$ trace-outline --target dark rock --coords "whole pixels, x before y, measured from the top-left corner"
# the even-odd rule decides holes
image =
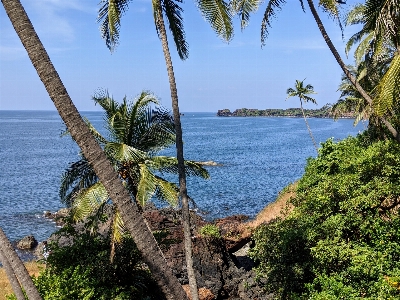
[[[31,250],[37,246],[38,244],[37,240],[35,239],[33,235],[29,235],[31,236],[26,236],[19,241],[17,243],[17,248],[23,250]]]

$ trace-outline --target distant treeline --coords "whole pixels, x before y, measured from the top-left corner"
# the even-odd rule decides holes
[[[228,109],[217,110],[217,116],[230,117],[252,117],[256,116],[265,117],[304,117],[300,108],[278,109],[264,109],[266,110],[253,109],[241,108],[236,110],[232,112]],[[305,113],[307,117],[326,118],[333,118],[332,108],[332,104],[325,104],[322,108],[318,109],[304,109],[304,113]],[[351,113],[347,113],[337,116],[339,118],[352,118],[355,116]]]

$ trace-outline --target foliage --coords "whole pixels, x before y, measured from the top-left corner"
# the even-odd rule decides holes
[[[400,299],[397,279],[400,275],[400,218],[398,212],[400,193],[400,145],[392,141],[371,142],[367,136],[359,136],[355,138],[350,137],[338,143],[329,140],[321,145],[318,157],[309,159],[304,175],[299,182],[295,197],[291,200],[295,208],[285,219],[278,219],[267,225],[260,226],[256,231],[254,237],[256,244],[250,255],[258,262],[257,273],[268,278],[266,289],[274,292],[281,299]]]
[[[204,236],[213,238],[218,239],[222,238],[221,237],[221,234],[219,229],[218,226],[217,226],[213,224],[207,224],[200,228],[200,234]]]
[[[86,227],[82,232],[78,232],[71,225],[67,225],[57,233],[57,240],[49,245],[51,253],[47,261],[47,267],[34,281],[44,300],[91,299],[158,299],[159,295],[157,286],[153,281],[149,272],[141,263],[141,256],[130,236],[124,236],[122,243],[116,246],[113,262],[109,260],[111,252],[110,245],[110,235],[103,236],[99,234],[93,235]],[[66,246],[60,247],[57,242],[66,240],[73,241]]]
[[[109,160],[113,164],[125,186],[137,203],[143,206],[153,196],[172,205],[177,205],[179,188],[175,183],[167,181],[161,176],[165,173],[178,173],[177,158],[155,155],[161,150],[171,146],[175,140],[175,131],[173,119],[169,112],[160,106],[155,96],[148,92],[143,92],[133,101],[128,101],[125,97],[120,104],[112,98],[108,93],[104,92],[96,95],[93,100],[103,108],[108,137],[103,137],[88,120],[88,126],[92,134],[103,148]],[[71,207],[75,220],[82,220],[100,210],[110,199],[105,188],[86,159],[82,156],[80,160],[71,164],[63,175],[59,193],[62,202]],[[185,161],[186,174],[208,178],[209,174],[201,165],[193,161]],[[125,229],[119,212],[115,210],[113,222],[113,242],[119,242]]]

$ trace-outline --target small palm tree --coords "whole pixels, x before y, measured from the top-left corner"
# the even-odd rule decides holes
[[[318,153],[318,148],[308,123],[307,120],[303,107],[303,101],[306,102],[311,102],[315,104],[317,104],[316,100],[308,95],[311,94],[315,94],[313,86],[309,84],[305,86],[303,84],[305,79],[302,81],[296,80],[295,87],[295,89],[291,88],[288,88],[286,94],[287,92],[288,96],[286,99],[296,96],[299,97],[301,109],[306,125],[315,148]]]
[[[176,173],[178,170],[176,157],[156,156],[157,152],[170,146],[175,143],[175,133],[173,119],[168,111],[159,106],[156,97],[148,92],[142,92],[133,104],[125,98],[121,104],[117,103],[107,92],[103,92],[93,97],[95,103],[100,105],[104,110],[108,138],[103,137],[88,120],[85,120],[93,135],[104,150],[107,156],[114,166],[125,186],[141,208],[153,196],[174,205],[178,204],[179,189],[177,185],[162,178],[158,173]],[[102,208],[110,199],[109,195],[86,159],[82,155],[80,160],[71,164],[63,176],[59,192],[61,201],[72,208],[74,220],[82,220]],[[113,244],[120,241],[125,230],[121,219],[118,210],[115,210],[112,227]],[[191,161],[185,161],[185,165],[187,174],[208,178],[209,174],[201,165]]]

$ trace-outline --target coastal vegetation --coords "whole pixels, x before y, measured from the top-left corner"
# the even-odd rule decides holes
[[[399,254],[400,236],[400,219],[398,214],[400,194],[399,144],[394,140],[371,141],[366,133],[355,138],[351,137],[337,143],[329,140],[322,144],[317,158],[310,158],[303,177],[299,180],[295,195],[290,201],[294,208],[290,213],[258,228],[254,234],[255,246],[251,251],[251,256],[258,264],[257,271],[259,276],[268,278],[266,288],[268,292],[274,292],[279,299],[399,299],[400,291],[397,281],[400,276]]]
[[[356,113],[357,119],[370,120],[368,129],[362,134],[337,142],[328,139],[318,150],[318,156],[308,160],[304,175],[290,191],[292,196],[285,210],[269,221],[257,227],[252,236],[254,246],[250,253],[256,265],[258,278],[267,293],[272,293],[276,299],[400,299],[400,177],[399,94],[400,65],[399,52],[399,1],[366,1],[365,6],[356,7],[348,16],[348,24],[363,24],[362,30],[349,41],[348,48],[358,42],[356,67],[351,70],[344,64],[327,34],[311,0],[306,0],[326,42],[345,74],[341,87],[342,99],[333,109],[337,112]],[[152,1],[156,28],[161,39],[170,81],[173,112],[173,119],[162,111],[154,112],[145,108],[148,103],[158,103],[145,92],[136,103],[129,105],[125,99],[121,106],[108,96],[94,99],[105,109],[112,139],[107,140],[79,115],[19,1],[1,0],[31,60],[63,119],[72,137],[82,149],[82,160],[71,165],[64,178],[60,196],[69,204],[79,202],[84,206],[75,205],[75,215],[80,210],[86,219],[79,231],[71,223],[67,223],[50,246],[51,251],[46,268],[34,281],[36,288],[26,288],[23,268],[11,267],[31,299],[40,299],[39,293],[45,299],[154,299],[163,294],[172,294],[173,299],[186,299],[187,295],[166,261],[153,233],[144,219],[141,206],[154,194],[173,203],[182,202],[188,276],[193,298],[197,299],[197,286],[191,266],[191,238],[186,186],[187,171],[194,170],[195,175],[207,176],[203,168],[195,163],[185,164],[177,92],[163,19],[165,14],[168,19],[180,57],[187,58],[187,46],[184,39],[180,6],[173,1]],[[100,16],[107,46],[115,46],[122,13],[127,7],[127,1],[103,1]],[[219,34],[229,41],[231,35],[230,26],[230,14],[225,6],[221,7],[227,18],[215,22],[214,14],[221,6],[211,7],[200,1],[199,6]],[[272,18],[285,1],[269,0],[262,24],[262,39],[264,44]],[[235,2],[233,7],[241,17],[242,28],[248,23],[248,11],[254,11],[261,2],[257,1],[248,6]],[[179,171],[179,197],[177,187],[151,172]],[[155,155],[159,149],[170,145],[174,140],[177,147],[177,158],[161,158]],[[323,8],[339,21],[338,5],[341,1],[319,1]],[[118,219],[102,212],[91,218],[91,213],[108,204],[110,198],[115,205]],[[98,215],[103,222],[110,220],[114,228],[124,225],[125,231],[106,230],[100,235],[97,220]],[[201,234],[220,239],[219,229],[214,225],[204,225]],[[1,244],[2,259],[14,263],[13,255],[5,252],[6,238],[2,236]],[[155,132],[145,133],[152,120],[161,120]],[[299,87],[287,91],[290,96],[298,96],[303,83],[298,81]],[[259,115],[259,110],[239,110],[236,114]],[[302,102],[298,115],[306,117],[307,111],[302,109]],[[133,139],[137,132],[149,139]],[[114,244],[116,232],[119,232],[119,244]],[[83,194],[90,190],[89,198]],[[329,105],[324,110],[332,112]],[[231,113],[223,110],[220,115]],[[69,241],[62,245],[61,239]],[[152,114],[161,117],[152,119]]]
[[[278,109],[264,109],[266,110],[258,109],[254,109],[240,108],[242,109],[237,109],[232,112],[228,109],[217,110],[217,116],[230,117],[303,117],[303,114],[300,108]],[[304,109],[304,113],[307,117],[322,118],[333,118],[332,108],[332,104],[325,104],[322,108],[316,109]],[[351,112],[347,112],[340,115],[340,118],[352,118],[353,114]]]

